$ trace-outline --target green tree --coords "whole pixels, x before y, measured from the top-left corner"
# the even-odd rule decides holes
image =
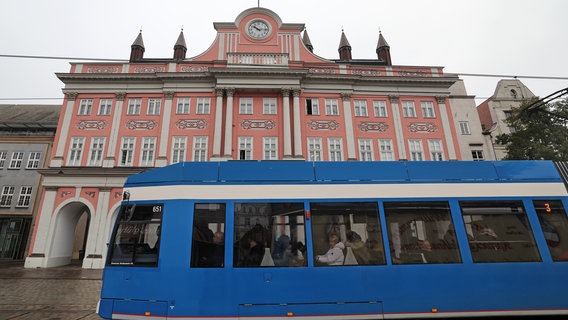
[[[568,120],[568,98],[561,101],[545,105],[529,112],[526,108],[536,101],[536,99],[524,101],[519,108],[513,109],[510,116],[506,121],[511,130],[511,134],[502,134],[496,137],[496,143],[506,145],[507,155],[505,160],[538,160],[542,159],[560,161],[568,161]]]

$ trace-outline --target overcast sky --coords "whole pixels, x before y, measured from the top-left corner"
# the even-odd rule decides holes
[[[430,66],[444,66],[447,73],[489,74],[565,78],[554,80],[520,79],[537,95],[542,97],[568,86],[568,17],[568,0],[394,0],[390,1],[370,0],[260,0],[260,5],[276,12],[285,23],[305,23],[316,54],[324,58],[337,59],[342,27],[351,45],[354,59],[375,59],[379,28],[391,47],[393,65]],[[144,58],[172,58],[173,46],[183,25],[188,49],[187,57],[193,57],[205,51],[214,41],[215,33],[212,22],[233,22],[243,10],[257,6],[257,0],[209,0],[205,1],[175,0],[152,1],[148,0],[5,0],[0,11],[0,55],[19,55],[94,58],[128,59],[131,46],[141,27],[146,50]],[[55,72],[69,72],[69,60],[31,59],[0,57],[0,104],[60,104],[63,97],[61,90],[64,84],[56,78]],[[477,103],[492,95],[499,78],[463,76],[468,94],[478,97]],[[32,98],[51,98],[37,100]]]

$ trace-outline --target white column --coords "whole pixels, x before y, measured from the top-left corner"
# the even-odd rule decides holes
[[[347,150],[348,160],[357,160],[357,156],[356,151],[354,136],[353,120],[350,101],[351,99],[351,93],[342,93],[343,107],[345,122],[345,127],[347,142]]]
[[[448,115],[446,106],[445,101],[446,103],[446,96],[438,96],[436,97],[438,104],[439,108],[439,112],[443,127],[444,135],[448,150],[448,160],[457,160],[456,151],[454,146],[454,142]]]
[[[45,267],[47,262],[47,245],[52,244],[48,242],[48,235],[52,217],[54,217],[53,212],[57,192],[57,188],[53,187],[46,187],[42,198],[41,209],[37,214],[34,222],[37,227],[30,246],[30,250],[31,254],[26,258],[25,264],[25,268],[32,268]]]
[[[295,158],[303,158],[302,141],[301,125],[300,102],[300,89],[293,89],[293,106],[294,126],[293,124],[294,130],[294,154]]]
[[[232,139],[233,127],[233,98],[235,89],[226,89],[227,96],[226,117],[225,122],[225,134],[224,153],[224,157],[232,159],[232,143],[233,137]]]
[[[75,91],[72,93],[66,93],[67,99],[67,103],[64,114],[64,118],[62,124],[62,126],[57,129],[61,131],[57,141],[57,146],[54,158],[51,160],[50,167],[59,167],[63,166],[64,158],[64,153],[66,149],[66,143],[68,139],[69,130],[71,122],[71,119],[73,115],[74,107],[75,102],[78,95]]]
[[[292,152],[291,131],[290,105],[289,94],[290,96],[290,89],[282,89],[283,109],[283,115],[284,147],[284,158],[292,158]]]
[[[222,120],[223,100],[223,96],[224,90],[217,87],[216,91],[216,95],[215,118],[215,122],[213,142],[213,154],[210,160],[219,159],[221,156],[221,149],[222,127]]]
[[[105,187],[103,188],[99,188],[99,193],[98,200],[95,212],[91,213],[91,218],[88,233],[88,237],[85,250],[85,257],[83,260],[82,268],[89,269],[99,269],[104,267],[104,258],[105,248],[108,241],[106,237],[106,219],[108,212],[111,187]]]
[[[114,167],[117,160],[115,157],[115,152],[117,144],[118,133],[120,126],[123,104],[126,94],[124,93],[116,93],[116,102],[115,107],[113,113],[113,118],[110,136],[108,143],[108,149],[107,154],[103,162],[103,167]]]
[[[159,141],[159,150],[158,155],[155,166],[160,167],[166,166],[168,163],[167,159],[168,157],[167,150],[168,152],[169,135],[169,131],[171,123],[171,117],[174,92],[168,91],[164,93],[165,101],[162,116],[162,124],[160,136]]]
[[[390,96],[393,118],[395,127],[396,141],[399,153],[398,160],[408,160],[407,158],[404,137],[399,107],[399,96]]]

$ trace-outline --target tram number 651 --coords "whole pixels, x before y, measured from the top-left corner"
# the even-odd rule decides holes
[[[155,213],[161,213],[163,208],[163,206],[161,205],[155,205],[157,206],[153,206],[152,211]]]

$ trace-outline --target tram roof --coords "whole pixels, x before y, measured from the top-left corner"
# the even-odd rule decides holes
[[[340,162],[273,161],[225,161],[223,162],[184,162],[148,171],[131,176],[127,179],[125,187],[157,185],[230,183],[280,183],[284,184],[299,183],[327,183],[372,182],[377,183],[478,182],[563,182],[552,161],[437,161],[363,162],[356,161]]]

